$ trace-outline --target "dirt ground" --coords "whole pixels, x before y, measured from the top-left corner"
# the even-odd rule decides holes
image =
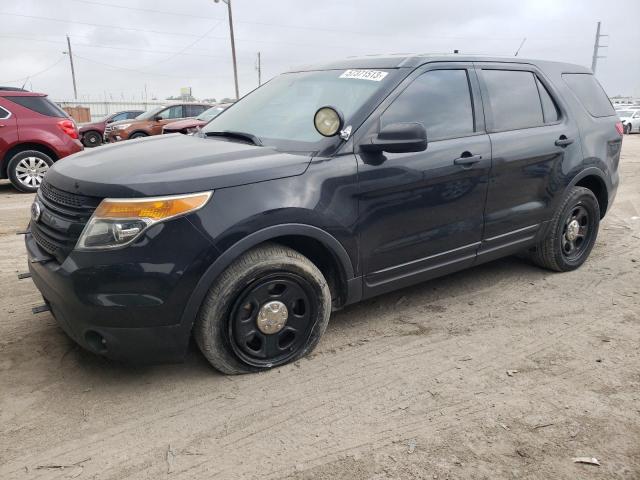
[[[622,183],[614,206],[601,226],[599,239],[589,261],[579,271],[563,274],[549,273],[512,257],[367,301],[335,314],[316,352],[295,364],[256,375],[225,377],[212,370],[194,347],[184,364],[139,368],[117,365],[80,350],[58,329],[49,313],[32,315],[31,308],[42,301],[31,280],[16,280],[16,273],[27,270],[22,238],[14,233],[25,226],[32,196],[16,194],[7,184],[0,185],[0,479],[224,479],[247,478],[274,479],[491,479],[502,478],[587,479],[640,479],[640,135],[625,136],[621,163]],[[573,463],[573,457],[596,457],[600,466]]]

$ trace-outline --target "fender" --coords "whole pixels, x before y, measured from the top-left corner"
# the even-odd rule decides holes
[[[206,271],[200,279],[187,303],[181,318],[180,325],[186,332],[190,332],[201,304],[215,279],[236,259],[242,254],[257,245],[274,238],[287,235],[294,235],[310,237],[320,242],[330,250],[337,258],[345,274],[348,292],[347,297],[350,303],[357,301],[357,297],[361,294],[361,278],[354,278],[354,268],[347,252],[337,239],[325,231],[315,226],[304,224],[282,224],[268,227],[248,235],[223,252]]]

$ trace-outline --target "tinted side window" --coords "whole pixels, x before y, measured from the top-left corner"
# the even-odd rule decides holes
[[[473,111],[468,79],[466,70],[432,70],[421,75],[402,92],[387,109],[381,117],[381,127],[394,123],[405,122],[415,122],[422,123],[427,131],[427,139],[432,140],[465,136],[474,133],[474,122]]]
[[[114,116],[111,120],[113,122],[127,119],[127,117],[125,113],[121,113],[119,114]]]
[[[9,117],[10,113],[5,109],[2,107],[0,107],[0,119],[4,119],[8,117]]]
[[[603,89],[592,74],[562,74],[564,80],[590,114],[595,117],[601,117],[615,115],[615,111]]]
[[[540,96],[543,111],[544,123],[553,123],[559,120],[559,112],[557,107],[553,99],[544,85],[540,81],[536,76],[536,81]]]
[[[186,110],[186,117],[194,117],[199,115],[206,110],[206,107],[205,107],[201,105],[187,105],[185,106]]]
[[[31,110],[46,116],[55,117],[67,118],[67,114],[55,104],[45,97],[39,96],[7,96],[6,98],[11,101]]]
[[[494,132],[541,126],[544,122],[540,98],[533,73],[524,71],[490,70],[483,70],[482,74],[489,97],[489,103],[492,114]]]
[[[164,110],[157,115],[164,119],[174,119],[183,117],[183,105],[175,105]]]

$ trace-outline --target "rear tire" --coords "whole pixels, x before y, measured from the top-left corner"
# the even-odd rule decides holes
[[[573,187],[563,201],[550,222],[546,236],[539,243],[531,253],[530,259],[536,264],[553,271],[564,272],[574,270],[581,266],[587,259],[596,241],[600,218],[600,209],[597,199],[591,190],[581,187]]]
[[[102,144],[102,137],[99,132],[94,131],[90,131],[83,135],[82,142],[84,146],[90,148],[98,146]]]
[[[133,139],[146,137],[149,136],[145,133],[141,132],[137,132],[133,134],[129,137],[129,139]]]
[[[277,244],[265,244],[243,254],[222,273],[211,288],[202,305],[194,326],[194,337],[201,351],[214,368],[226,374],[239,374],[260,371],[295,361],[313,350],[318,343],[327,326],[331,311],[331,295],[325,278],[316,266],[308,259],[294,250]]]
[[[27,150],[16,154],[8,161],[7,170],[8,177],[13,186],[19,191],[25,193],[32,193],[36,192],[49,168],[54,162],[52,158],[42,152],[34,150]]]

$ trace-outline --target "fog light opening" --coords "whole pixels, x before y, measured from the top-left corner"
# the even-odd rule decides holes
[[[102,335],[97,332],[89,330],[85,334],[85,339],[90,349],[94,352],[99,354],[103,354],[107,353],[107,344],[106,340]]]

